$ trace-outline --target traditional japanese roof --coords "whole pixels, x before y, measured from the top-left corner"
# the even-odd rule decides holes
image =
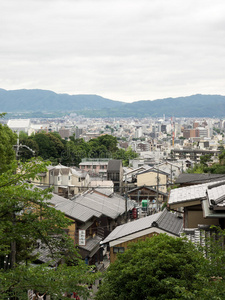
[[[86,241],[86,245],[85,246],[81,246],[79,245],[78,247],[89,252],[92,252],[96,247],[97,245],[97,248],[95,252],[98,250],[99,250],[99,244],[102,239],[102,238],[96,235],[95,237],[87,239]],[[89,254],[90,257],[93,255]]]
[[[208,183],[202,184],[184,187],[171,190],[169,198],[168,204],[170,208],[186,207],[194,205],[202,204],[203,216],[205,218],[225,218],[225,181],[216,181],[218,182]]]
[[[112,194],[108,197],[104,195],[101,195],[92,191],[88,191],[83,194],[76,196],[70,200],[64,198],[54,194],[51,200],[48,200],[48,202],[55,206],[56,209],[62,211],[67,216],[73,219],[78,220],[82,222],[86,222],[93,217],[97,217],[98,218],[104,215],[113,219],[115,219],[120,215],[122,215],[125,211],[125,199],[118,195]],[[128,200],[128,210],[133,209],[133,201]]]
[[[157,192],[161,195],[168,196],[168,194],[163,192],[159,190],[158,191],[155,189],[145,185],[143,185],[132,189],[128,191],[128,195],[129,194],[136,191],[143,189],[146,189],[153,192],[157,193]]]
[[[72,174],[76,176],[76,177],[85,178],[87,176],[87,172],[83,170],[76,168],[77,169],[72,168],[70,169],[72,173]]]
[[[187,203],[193,201],[198,201],[199,205],[200,203],[200,201],[206,198],[206,191],[208,184],[206,183],[204,184],[196,185],[179,188],[173,189],[170,192],[170,194],[168,203],[172,208],[173,204],[175,204],[177,208],[179,203],[180,206],[186,206],[191,205]]]
[[[124,240],[129,240],[129,235],[139,232],[143,232],[147,229],[156,227],[164,231],[174,235],[178,236],[182,229],[183,223],[183,222],[182,218],[177,217],[177,215],[171,212],[170,212],[166,209],[163,210],[163,211],[134,221],[118,226],[108,235],[102,243],[105,244],[113,241],[118,239],[125,238]]]
[[[175,184],[189,184],[187,183],[194,184],[198,184],[215,181],[221,180],[225,180],[225,174],[210,174],[206,173],[200,174],[192,173],[194,174],[188,173],[181,173],[177,179],[176,178]]]
[[[169,176],[170,174],[166,172],[159,169],[157,169],[153,167],[154,168],[151,168],[142,172],[138,173],[137,176],[143,174],[152,172],[157,173],[164,175]]]

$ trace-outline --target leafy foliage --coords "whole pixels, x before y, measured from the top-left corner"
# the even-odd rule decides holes
[[[131,244],[129,248],[124,254],[119,254],[115,263],[111,264],[103,280],[103,282],[96,296],[96,300],[111,299],[169,299],[223,299],[225,289],[224,280],[225,276],[224,272],[224,260],[225,254],[221,247],[215,252],[215,246],[211,251],[210,257],[205,257],[206,250],[209,246],[199,249],[193,244],[182,238],[174,238],[165,234],[161,234],[145,241]],[[219,280],[217,276],[222,276]]]
[[[1,173],[7,170],[15,158],[15,153],[13,149],[13,145],[17,144],[16,143],[17,138],[16,134],[11,131],[8,126],[0,124],[0,169],[0,173]]]
[[[87,294],[87,288],[81,284],[94,280],[92,276],[84,262],[80,259],[72,240],[64,231],[71,223],[69,219],[62,213],[49,205],[48,201],[52,196],[49,190],[44,190],[37,188],[30,183],[39,173],[46,171],[46,163],[36,160],[32,160],[26,163],[14,166],[6,172],[0,175],[0,279],[0,287],[1,299],[7,299],[11,295],[17,295],[20,299],[24,299],[28,289],[36,289],[40,291],[46,291],[57,299],[61,299],[62,292],[74,290],[78,291],[82,294]],[[50,263],[35,267],[30,262],[35,262],[38,257],[38,252],[36,249],[37,242],[44,246],[49,253],[49,257]],[[63,261],[66,263],[60,266],[55,269],[49,268],[49,264],[54,264]]]
[[[73,165],[78,166],[82,159],[83,158],[97,158],[95,159],[107,158],[122,159],[124,166],[128,166],[130,158],[131,159],[135,158],[139,155],[130,148],[129,147],[126,151],[117,147],[117,138],[110,135],[103,135],[97,138],[92,139],[86,143],[83,139],[77,139],[73,136],[71,136],[69,141],[64,140],[56,133],[48,133],[42,132],[29,137],[23,135],[20,139],[21,143],[29,147],[35,151],[36,155],[39,155],[41,158],[49,160],[53,163],[61,163],[65,165]],[[20,160],[25,161],[31,157],[32,153],[25,148],[20,150]]]
[[[211,160],[211,155],[205,155],[200,157],[200,163],[195,165],[193,168],[188,169],[187,173],[197,173],[201,174],[202,173],[221,174],[225,174],[225,151],[223,151],[219,156],[219,163],[210,164]]]

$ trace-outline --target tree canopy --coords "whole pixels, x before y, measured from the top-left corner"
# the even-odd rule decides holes
[[[224,294],[224,284],[218,288],[218,281],[211,280],[213,273],[216,277],[219,274],[215,268],[210,273],[210,260],[206,259],[203,251],[199,251],[195,245],[182,238],[174,238],[165,234],[161,234],[145,241],[130,244],[128,249],[123,254],[119,254],[116,260],[108,269],[98,292],[96,296],[96,300],[102,300],[106,299],[111,300],[116,299],[120,300],[133,299],[175,299],[224,299],[216,296]]]
[[[212,163],[212,155],[209,154],[201,156],[200,159],[200,163],[196,164],[195,165],[193,168],[188,169],[187,173],[202,173],[221,174],[225,174],[225,151],[223,151],[219,156],[219,162],[217,163]]]
[[[9,167],[13,160],[15,160],[15,152],[13,148],[14,145],[16,145],[17,139],[17,135],[14,133],[12,131],[7,125],[4,125],[0,124],[0,169],[0,173],[4,172],[4,171],[8,170]],[[0,116],[1,118],[1,114]]]
[[[84,262],[80,259],[72,239],[66,234],[65,230],[72,222],[61,213],[47,203],[52,196],[50,190],[44,190],[36,187],[30,183],[40,173],[46,171],[46,164],[36,160],[32,160],[24,164],[16,165],[0,175],[0,287],[1,299],[6,299],[15,295],[20,299],[26,299],[26,294],[28,289],[33,289],[53,295],[57,299],[61,299],[64,291],[75,291],[80,293],[87,296],[88,290],[83,284],[93,280],[92,275]],[[36,248],[39,243],[49,254],[49,262],[35,267],[32,263],[37,262],[39,250]],[[57,262],[57,268],[48,268],[52,265],[56,266]],[[64,264],[60,264],[63,260]]]
[[[75,136],[71,136],[69,141],[63,140],[58,133],[48,133],[42,132],[28,137],[24,134],[20,135],[20,143],[30,148],[35,151],[35,155],[40,157],[45,160],[49,160],[53,163],[59,163],[66,165],[74,165],[78,167],[80,162],[81,162],[82,158],[97,158],[95,159],[107,158],[122,159],[124,166],[129,166],[129,159],[135,158],[139,155],[130,148],[126,150],[117,148],[117,138],[107,134],[94,138],[87,142],[84,141],[84,139],[75,139]],[[20,153],[20,158],[23,162],[32,157],[32,153],[24,147],[23,149],[21,146]]]

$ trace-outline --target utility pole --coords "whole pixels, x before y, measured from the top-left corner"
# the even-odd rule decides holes
[[[127,172],[125,175],[125,216],[126,224],[128,221],[128,202],[127,187]]]
[[[16,241],[14,240],[12,241],[11,242],[11,247],[10,245],[11,250],[10,257],[10,266],[12,270],[15,266],[16,262]],[[19,158],[19,151],[20,147],[24,147],[31,151],[33,154],[34,155],[35,153],[36,152],[29,147],[25,145],[19,144],[19,133],[17,133],[18,137],[17,139],[17,143],[18,144],[14,145],[16,154],[16,159],[18,162]],[[12,212],[12,221],[13,227],[16,226],[16,216],[15,212]]]
[[[156,201],[157,213],[159,209],[159,198],[158,200],[159,196],[159,180],[160,182],[159,177],[159,168],[157,168],[157,194]]]
[[[19,144],[19,135],[18,133],[17,144],[13,146],[15,147],[16,159],[18,162],[19,158],[19,149],[21,148],[25,148],[31,151],[33,155],[35,155],[35,151],[26,145]]]

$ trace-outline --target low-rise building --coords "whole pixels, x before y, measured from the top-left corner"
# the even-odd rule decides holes
[[[110,262],[113,263],[116,259],[117,253],[123,253],[127,248],[130,243],[134,243],[147,238],[151,238],[152,236],[157,235],[161,233],[165,233],[172,236],[176,237],[180,236],[182,230],[183,224],[183,220],[174,213],[168,211],[165,208],[163,211],[131,222],[118,226],[100,243],[103,245],[109,246],[110,252]]]

